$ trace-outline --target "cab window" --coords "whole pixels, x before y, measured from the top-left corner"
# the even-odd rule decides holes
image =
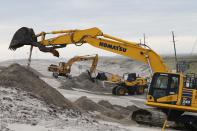
[[[193,89],[197,89],[197,78],[187,77],[185,77],[184,80],[184,88]]]
[[[164,76],[160,75],[157,80],[156,83],[155,88],[166,89],[167,89],[168,85],[168,76]]]
[[[155,100],[159,98],[164,97],[169,95],[173,95],[178,93],[179,85],[179,75],[174,74],[160,73],[155,73],[152,80],[150,88],[149,94],[153,96]]]

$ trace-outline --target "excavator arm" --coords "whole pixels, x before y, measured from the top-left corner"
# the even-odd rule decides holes
[[[92,74],[95,70],[97,66],[98,60],[98,54],[97,54],[94,56],[87,55],[83,56],[77,56],[72,58],[67,61],[67,63],[63,62],[61,62],[60,61],[59,66],[55,65],[50,65],[48,68],[48,70],[55,73],[59,73],[59,75],[66,76],[70,73],[72,64],[75,62],[85,61],[89,61],[92,60],[92,66],[90,68],[90,72],[89,70],[90,74],[89,73],[90,77],[91,78],[92,78]]]
[[[97,54],[94,56],[87,55],[83,56],[77,56],[73,58],[70,59],[66,64],[63,69],[64,70],[69,70],[70,72],[71,67],[74,62],[86,61],[93,60],[92,65],[90,69],[90,76],[92,76],[92,74],[95,70],[97,66],[98,62],[98,54]]]
[[[168,72],[169,70],[168,66],[165,64],[160,56],[152,50],[144,47],[139,44],[134,42],[130,42],[120,39],[111,36],[106,34],[103,34],[103,32],[97,28],[92,28],[84,30],[67,30],[59,31],[47,32],[42,32],[36,35],[34,33],[33,29],[23,27],[17,31],[14,36],[12,40],[9,48],[13,50],[15,50],[20,47],[24,45],[31,45],[37,47],[42,51],[45,52],[51,52],[54,56],[59,56],[59,53],[55,49],[59,48],[63,48],[69,44],[74,44],[78,46],[82,45],[83,43],[87,43],[95,47],[109,51],[115,53],[122,55],[142,61],[149,65],[151,74],[154,72]],[[47,39],[44,38],[48,34],[62,34],[59,36]],[[41,40],[38,43],[37,38],[41,36]]]
[[[92,76],[93,72],[95,72],[98,62],[98,56],[97,53],[93,60],[92,65],[90,69],[90,76]]]

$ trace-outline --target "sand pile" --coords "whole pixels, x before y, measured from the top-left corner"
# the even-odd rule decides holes
[[[2,70],[6,68],[7,67],[1,66],[0,65],[0,70]]]
[[[137,107],[133,105],[131,106],[124,107],[119,105],[113,105],[109,102],[105,100],[102,100],[98,102],[98,104],[103,106],[107,108],[115,111],[122,115],[122,117],[126,118],[130,116],[132,112],[138,109]]]
[[[105,117],[105,118],[107,117],[112,118],[118,120],[128,119],[128,118],[135,109],[133,108],[124,107],[115,105],[113,105],[107,101],[103,100],[102,100],[97,103],[89,99],[85,96],[83,96],[81,97],[74,102],[80,109],[88,113],[95,113],[96,118],[101,118]],[[130,121],[130,118],[129,119]]]
[[[106,92],[110,92],[111,94],[111,88],[104,88],[101,83],[101,82],[96,80],[96,81],[93,82],[90,78],[87,72],[84,72],[82,73],[78,76],[71,78],[73,79],[69,79],[61,85],[64,85],[60,87],[60,88],[64,89],[77,88],[93,91]]]
[[[47,104],[52,105],[53,105],[64,108],[65,109],[72,109],[76,111],[78,111],[78,109],[67,99],[56,90],[42,80],[38,78],[40,77],[30,70],[18,64],[13,64],[8,67],[4,69],[0,72],[0,85],[8,87],[14,87],[19,88],[25,91],[30,92],[34,95],[47,103]]]
[[[114,112],[110,114],[112,114],[112,117],[120,119],[122,118],[127,119],[132,113],[134,111],[138,109],[140,109],[134,105],[128,106],[126,107],[118,105],[113,105],[109,102],[105,100],[102,100],[98,102],[98,104],[103,106],[104,107],[113,111]],[[118,117],[118,115],[120,115],[121,113],[121,116]],[[114,114],[115,113],[117,114]]]
[[[87,96],[83,96],[79,98],[74,102],[74,103],[78,106],[83,110],[87,112],[92,112],[97,111],[101,112],[100,111],[104,110],[104,107],[100,105],[99,105],[86,97]]]
[[[40,77],[44,77],[43,74],[42,74],[38,71],[33,68],[29,67],[28,66],[28,70],[29,70],[35,74],[36,75]]]
[[[23,91],[20,89],[12,87],[7,88],[3,87],[0,87],[0,131],[13,131],[17,130],[24,131],[58,131],[94,131],[130,131],[129,129],[125,129],[125,128],[106,123],[100,122],[84,115],[79,114],[76,112],[71,111],[73,110],[59,110],[54,111],[54,108],[50,108],[46,103],[36,98],[32,98],[32,97],[29,92]],[[13,125],[20,125],[18,126],[11,126]]]
[[[96,103],[93,101],[89,99],[85,96],[83,96],[81,97],[74,102],[79,108],[87,112],[88,113],[93,112],[97,112],[101,113],[100,114],[97,114],[97,115],[101,116],[99,115],[101,114],[102,115],[113,118],[118,119],[122,119],[124,118],[118,111],[114,110],[112,110]]]
[[[105,100],[102,100],[97,103],[105,107],[110,109],[114,109],[113,105],[109,102]]]

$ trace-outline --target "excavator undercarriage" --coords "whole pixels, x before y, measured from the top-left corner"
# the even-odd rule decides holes
[[[185,114],[184,111],[180,111],[167,109],[162,109],[164,110],[157,108],[149,108],[145,109],[140,109],[133,112],[131,118],[133,120],[140,124],[148,125],[150,126],[163,127],[163,125],[166,119],[167,120],[173,122],[173,124],[171,124],[171,127],[179,129],[183,129],[185,128],[193,131],[197,130],[197,118],[196,114]]]
[[[140,124],[150,125],[153,126],[157,126],[162,127],[164,122],[165,121],[167,116],[166,115],[166,114],[159,110],[152,108],[148,109],[140,109],[136,111],[134,111],[131,117],[131,119],[135,121]]]

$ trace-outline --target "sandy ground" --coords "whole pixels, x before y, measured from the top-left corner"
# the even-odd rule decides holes
[[[46,118],[52,118],[49,120],[41,119],[38,124],[34,125],[30,123],[26,122],[20,122],[18,123],[14,122],[7,124],[2,115],[1,116],[0,130],[4,125],[7,125],[7,129],[3,128],[5,130],[24,131],[28,130],[29,131],[37,130],[38,131],[64,131],[62,130],[71,131],[88,131],[86,130],[96,131],[100,130],[101,131],[105,130],[108,131],[144,131],[142,130],[151,131],[160,131],[162,128],[154,127],[144,126],[136,124],[122,124],[115,122],[108,122],[100,120],[88,119],[89,122],[84,122],[85,117],[77,117],[73,118],[67,117],[62,117],[58,114],[59,117],[53,119],[49,114]],[[57,61],[47,60],[32,60],[31,67],[35,69],[43,75],[40,78],[57,90],[64,96],[68,99],[73,102],[82,96],[86,96],[90,99],[95,102],[102,100],[106,100],[115,105],[125,106],[124,107],[132,105],[136,105],[142,108],[146,107],[145,102],[146,96],[144,95],[138,96],[140,95],[128,96],[114,96],[109,93],[103,93],[99,94],[91,91],[79,89],[67,90],[57,88],[62,85],[62,83],[66,81],[65,78],[56,79],[52,77],[52,73],[47,71],[48,65],[57,63]],[[106,70],[110,67],[102,64],[97,66],[100,72],[100,70],[106,71],[112,74],[114,70],[121,75],[121,73],[129,68],[127,64],[124,65],[114,64],[112,70]],[[91,63],[87,62],[80,64],[73,64],[71,74],[74,76],[76,76],[87,69],[90,64]],[[15,62],[20,63],[18,64],[26,65],[27,62],[24,60],[18,60],[16,61],[7,61],[0,64],[1,67],[7,66]],[[45,110],[47,115],[46,109],[46,105],[43,105],[41,101],[36,101],[36,103],[41,105],[37,108],[41,111]],[[135,65],[138,67],[133,68],[133,71],[141,69],[147,73],[144,68],[144,65],[139,66]],[[28,106],[28,103],[23,102],[22,105]],[[1,98],[5,97],[1,92]],[[24,98],[31,101],[32,100],[27,97]],[[171,129],[165,129],[168,131],[174,131]],[[2,90],[7,90],[6,88],[2,87]],[[84,68],[79,68],[80,65]],[[13,89],[8,91],[12,92]],[[15,96],[9,96],[12,98]],[[67,119],[67,123],[65,119]]]
[[[58,129],[54,127],[53,128],[49,128],[44,126],[34,126],[22,124],[11,124],[13,125],[9,125],[9,127],[11,130],[18,131],[89,131],[88,129],[84,129],[80,127],[81,128],[70,127],[66,127],[63,129]],[[111,129],[108,131],[121,131],[121,128],[124,128],[129,131],[161,131],[161,129],[159,128],[155,128],[135,126],[129,127],[124,126],[112,123],[108,123],[104,122],[102,123],[116,126],[118,127],[115,129]],[[173,131],[175,130],[166,129],[166,131]]]
[[[53,112],[53,108],[48,107],[44,102],[32,97],[29,93],[19,90],[15,88],[10,88],[0,87],[1,96],[0,97],[1,108],[0,109],[1,113],[0,126],[1,131],[11,131],[9,130],[18,131],[33,131],[38,130],[42,131],[43,130],[51,131],[62,130],[79,131],[84,131],[88,130],[95,131],[112,130],[129,131],[129,129],[123,127],[123,126],[116,124],[112,124],[107,122],[101,121],[102,122],[86,117],[87,116],[77,114],[71,110],[63,111],[64,112],[59,111]]]

